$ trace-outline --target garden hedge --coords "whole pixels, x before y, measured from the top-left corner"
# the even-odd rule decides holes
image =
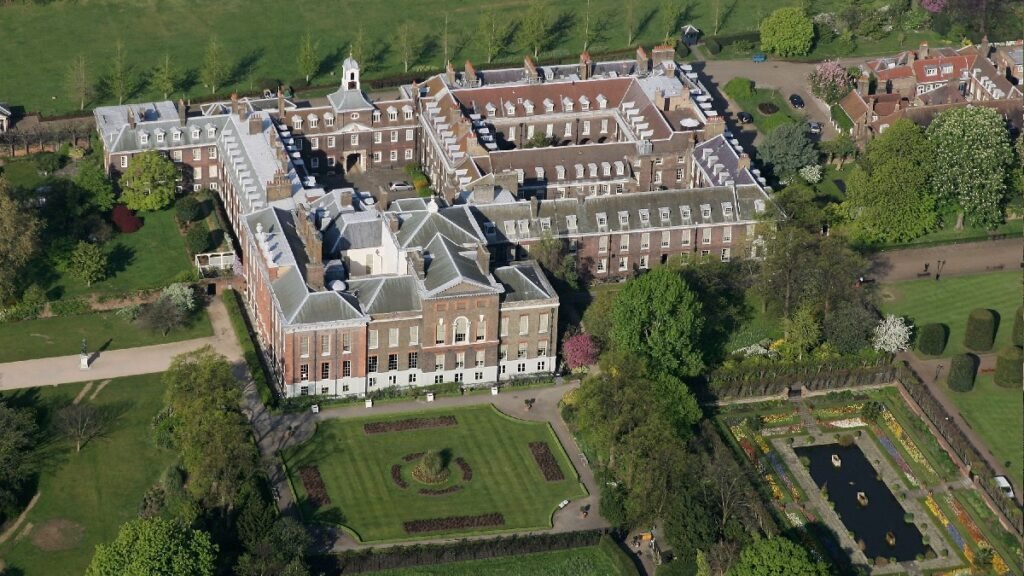
[[[1012,341],[1014,346],[1024,346],[1024,306],[1019,306],[1015,313],[1015,316],[1012,335]]]
[[[207,251],[211,243],[211,235],[208,227],[205,222],[200,222],[192,225],[186,234],[186,244],[191,254],[196,255]]]
[[[1024,349],[1018,346],[1008,346],[998,353],[994,379],[996,384],[1001,387],[1010,388],[1020,388],[1024,383]]]
[[[995,316],[992,310],[981,308],[976,308],[970,312],[967,323],[964,340],[964,345],[969,349],[982,352],[991,350],[994,342],[996,327],[996,323]]]
[[[936,356],[941,355],[947,345],[948,330],[945,325],[936,323],[923,325],[918,333],[917,346],[918,350],[924,354]]]
[[[947,383],[950,389],[959,392],[967,392],[973,390],[976,375],[977,363],[974,356],[966,354],[961,354],[953,357],[951,363]]]
[[[684,43],[679,43],[676,47],[676,54],[678,58],[685,58],[689,55],[690,51],[688,46]]]
[[[705,40],[704,45],[709,52],[713,55],[716,55],[720,53],[722,48],[721,44],[713,38],[708,38],[710,39]]]
[[[180,225],[184,225],[200,219],[202,215],[202,205],[195,197],[190,195],[178,199],[174,207],[176,216]]]

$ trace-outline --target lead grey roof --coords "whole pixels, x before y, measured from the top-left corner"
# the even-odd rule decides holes
[[[398,215],[402,225],[396,235],[400,248],[424,247],[438,235],[444,235],[456,243],[461,244],[475,243],[479,240],[475,234],[471,234],[452,221],[437,213],[424,211]]]
[[[498,290],[489,277],[481,271],[475,259],[475,251],[469,255],[463,254],[466,250],[439,233],[428,244],[424,253],[425,261],[425,276],[423,283],[427,296],[434,296],[461,283],[466,283],[477,286],[481,291],[493,292]]]
[[[747,170],[738,169],[739,154],[735,148],[724,136],[720,134],[696,146],[692,155],[696,163],[709,181],[720,186],[728,181],[734,182],[736,186],[754,184],[753,179]],[[720,164],[724,167],[719,173],[728,173],[726,179],[722,180],[714,171],[714,164]],[[716,162],[711,162],[712,157],[716,158]]]
[[[371,315],[404,312],[417,312],[422,310],[422,304],[416,279],[412,275],[400,276],[380,277],[353,279],[348,282],[348,291],[357,297],[361,308],[364,312]]]
[[[328,95],[328,99],[335,111],[340,112],[366,110],[373,109],[373,105],[360,90],[349,90],[342,88]]]
[[[532,261],[520,262],[507,266],[494,269],[494,276],[504,287],[503,301],[508,302],[520,302],[556,298],[555,292],[536,263]]]

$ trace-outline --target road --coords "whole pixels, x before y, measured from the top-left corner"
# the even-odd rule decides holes
[[[940,270],[939,261],[943,262],[940,273],[941,277],[982,273],[1000,270],[1019,270],[1024,260],[1024,243],[1019,237],[1001,240],[972,242],[960,244],[918,248],[909,248],[878,253],[873,259],[870,275],[880,281],[892,282],[922,278],[935,277],[936,271]],[[927,275],[925,271],[925,264],[929,265]]]

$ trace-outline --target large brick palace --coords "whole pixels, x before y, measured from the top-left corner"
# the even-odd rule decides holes
[[[116,177],[140,151],[161,150],[180,167],[182,190],[208,188],[219,192],[240,245],[246,300],[260,344],[283,395],[360,395],[389,386],[414,386],[446,382],[487,383],[552,372],[557,366],[558,297],[539,266],[528,258],[530,246],[548,234],[565,241],[583,271],[599,280],[623,278],[678,255],[727,259],[756,255],[755,223],[776,214],[760,176],[736,141],[730,139],[696,73],[674,61],[672,48],[658,47],[650,54],[639,48],[635,60],[595,63],[585,52],[576,66],[537,66],[527,57],[522,68],[478,71],[470,64],[401,88],[395,99],[370,101],[361,90],[359,63],[345,59],[340,89],[323,99],[238,98],[193,109],[183,103],[162,102],[97,108],[95,113],[109,171]],[[433,182],[434,198],[391,198],[386,190],[326,189],[317,182],[325,176],[418,164]]]

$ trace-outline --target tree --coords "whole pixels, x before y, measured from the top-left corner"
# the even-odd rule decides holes
[[[846,200],[842,206],[852,225],[853,235],[867,242],[905,242],[921,236],[935,227],[938,218],[935,197],[931,194],[930,181],[932,147],[921,128],[909,120],[900,119],[869,143],[862,162],[855,169],[849,180]]]
[[[155,68],[150,79],[152,86],[163,95],[164,100],[168,98],[170,94],[176,91],[180,82],[180,75],[172,60],[170,53],[165,53],[163,58],[159,65]]]
[[[982,352],[986,352],[991,350],[994,342],[997,324],[994,312],[991,310],[983,308],[977,308],[970,311],[967,321],[964,338],[964,345],[969,349]]]
[[[658,267],[640,277],[627,282],[616,298],[612,314],[613,319],[612,338],[615,345],[626,351],[640,355],[648,360],[655,373],[664,373],[681,376],[694,376],[704,367],[699,345],[699,336],[703,327],[701,306],[693,292],[677,272],[669,267]]]
[[[159,298],[154,302],[144,305],[138,316],[138,321],[147,329],[165,336],[172,330],[182,326],[186,320],[186,314],[168,298]]]
[[[42,226],[33,211],[26,210],[12,197],[5,179],[0,178],[0,301],[7,301],[17,293],[22,270],[32,259],[38,248],[39,236]]]
[[[759,279],[758,290],[765,303],[765,308],[771,306],[777,309],[783,317],[788,317],[797,308],[802,296],[802,290],[811,275],[809,260],[806,255],[813,250],[814,238],[806,230],[791,226],[783,226],[768,237],[765,248],[765,254]]]
[[[1019,306],[1016,310],[1014,316],[1014,320],[1011,337],[1011,342],[1017,346],[1024,346],[1024,306]]]
[[[796,7],[778,8],[767,18],[761,22],[760,29],[761,49],[784,57],[797,56],[803,56],[809,53],[814,39],[814,30],[813,23],[802,8]]]
[[[211,233],[205,222],[198,222],[190,226],[186,234],[186,244],[190,253],[194,255],[204,253],[209,249],[211,242]]]
[[[297,64],[299,72],[305,77],[306,84],[309,84],[311,79],[318,71],[320,64],[320,58],[318,52],[319,43],[314,38],[309,31],[304,36],[300,45],[297,57]]]
[[[792,317],[784,320],[785,345],[784,350],[786,355],[794,358],[799,361],[803,359],[803,355],[818,345],[820,341],[821,329],[813,310],[807,306],[802,306]]]
[[[842,169],[843,165],[847,159],[856,155],[857,151],[856,145],[848,134],[842,133],[832,140],[823,141],[819,145],[821,151],[827,154],[829,163],[835,161],[837,165],[837,169]]]
[[[215,572],[217,547],[206,532],[191,529],[177,521],[155,518],[131,520],[121,526],[113,543],[97,545],[95,554],[86,572],[86,576],[111,576],[117,574],[139,574],[167,576],[212,576]]]
[[[360,63],[361,67],[364,72],[369,70],[370,63],[368,58],[364,28],[360,25],[357,30],[356,35],[350,45],[350,54],[356,61]]]
[[[874,315],[865,307],[856,303],[841,303],[832,313],[825,316],[823,320],[823,334],[826,341],[840,354],[853,354],[866,347],[869,343],[869,339],[876,321]]]
[[[578,290],[580,286],[579,277],[577,273],[575,256],[568,251],[567,241],[555,237],[549,232],[544,232],[539,240],[529,248],[530,255],[534,257],[551,280],[556,285],[561,283],[573,290]]]
[[[998,386],[1009,388],[1020,388],[1024,383],[1024,352],[1020,346],[1006,346],[997,356],[994,380]]]
[[[950,389],[959,392],[967,392],[973,389],[975,381],[977,366],[975,358],[967,354],[959,354],[952,357],[950,364],[950,371],[947,380],[947,384]]]
[[[777,177],[788,177],[796,173],[800,168],[817,162],[818,154],[813,144],[808,138],[803,126],[797,123],[786,123],[777,127],[767,135],[760,149],[762,160],[769,165]]]
[[[308,532],[300,523],[290,518],[279,518],[275,507],[262,499],[254,497],[248,499],[240,514],[237,523],[239,538],[246,551],[240,556],[235,568],[236,576],[265,576],[269,574],[284,576],[304,576],[310,573],[303,560],[304,552],[311,542]]]
[[[864,402],[861,411],[861,417],[867,422],[874,423],[878,421],[884,410],[884,406],[881,402],[875,401]]]
[[[210,88],[211,93],[216,93],[218,86],[221,86],[228,78],[230,71],[228,63],[222,47],[217,37],[212,36],[207,46],[203,62],[200,69],[200,78],[204,85]]]
[[[37,430],[35,416],[31,410],[12,408],[0,399],[0,519],[15,510],[23,486],[34,474],[30,461],[30,453],[36,442],[36,434]]]
[[[588,51],[590,45],[595,39],[595,33],[596,27],[592,26],[591,18],[592,14],[591,5],[591,0],[587,0],[586,8],[584,12],[583,19],[580,24],[581,30],[580,30],[583,41],[583,50],[584,52]]]
[[[702,550],[698,549],[696,555],[696,572],[695,576],[712,576],[711,569],[706,556]],[[717,32],[717,16],[716,18],[716,34]]]
[[[828,567],[822,562],[813,560],[806,549],[781,536],[768,539],[758,539],[743,549],[738,562],[728,571],[728,576],[829,576]]]
[[[659,12],[661,25],[664,32],[664,43],[668,44],[678,33],[679,20],[682,13],[682,8],[678,0],[663,0]]]
[[[612,314],[617,291],[607,290],[593,292],[593,299],[586,308],[582,316],[581,324],[588,334],[592,336],[599,348],[606,350],[610,348],[612,343],[612,330],[614,324]]]
[[[66,77],[66,85],[69,96],[72,100],[77,100],[80,104],[80,110],[84,110],[85,104],[91,99],[93,92],[93,88],[89,79],[85,56],[80,54],[72,63],[68,70]]]
[[[75,183],[79,189],[86,193],[83,199],[86,207],[105,213],[109,212],[113,207],[115,200],[113,187],[101,164],[101,154],[97,153],[89,155],[80,162],[78,173],[75,177]]]
[[[992,228],[1002,221],[1011,167],[1013,160],[1009,137],[1002,116],[994,109],[982,107],[953,107],[939,114],[926,130],[933,147],[933,162],[931,166],[931,179],[932,187],[940,202],[958,209],[969,224]]]
[[[194,311],[196,306],[195,297],[192,287],[185,283],[173,283],[164,288],[161,292],[160,298],[168,299],[177,307],[187,314]]]
[[[102,427],[101,416],[99,412],[93,405],[87,403],[69,404],[61,409],[56,413],[56,425],[59,430],[76,444],[76,452],[80,452],[83,445],[100,434]]]
[[[172,203],[179,174],[173,162],[155,149],[135,155],[119,181],[121,189],[121,200],[130,210],[155,211],[163,209]]]
[[[69,271],[74,277],[90,286],[94,282],[102,280],[106,277],[108,264],[107,255],[100,246],[86,241],[79,241],[71,255],[69,262]]]
[[[909,345],[913,327],[900,317],[891,314],[880,320],[873,332],[872,346],[877,350],[889,353],[894,353],[906,350]]]
[[[414,23],[406,21],[401,24],[396,32],[397,37],[395,43],[396,49],[400,58],[403,63],[405,72],[409,72],[410,63],[414,62],[421,45]]]
[[[569,369],[573,371],[590,366],[596,363],[599,350],[593,338],[588,333],[580,333],[570,337],[563,342],[562,350],[563,356]]]
[[[523,42],[533,53],[534,58],[538,57],[539,53],[545,48],[549,40],[549,30],[550,26],[549,5],[548,0],[531,0],[522,24],[521,30]]]
[[[944,324],[932,323],[920,327],[917,339],[917,349],[923,354],[935,356],[941,355],[947,344],[947,328]]]
[[[627,38],[626,46],[631,47],[637,33],[639,17],[638,10],[638,4],[639,0],[623,0],[622,5],[622,22],[626,32]]]
[[[833,60],[819,63],[808,77],[812,93],[829,104],[834,104],[850,92],[852,85],[852,80],[846,68]]]
[[[135,90],[135,81],[132,67],[127,63],[123,41],[119,40],[115,44],[115,53],[110,66],[108,82],[112,95],[116,97],[120,106]]]
[[[501,55],[508,46],[509,41],[508,26],[493,8],[482,13],[480,23],[478,30],[478,42],[486,57],[487,63],[491,63],[493,59]]]

